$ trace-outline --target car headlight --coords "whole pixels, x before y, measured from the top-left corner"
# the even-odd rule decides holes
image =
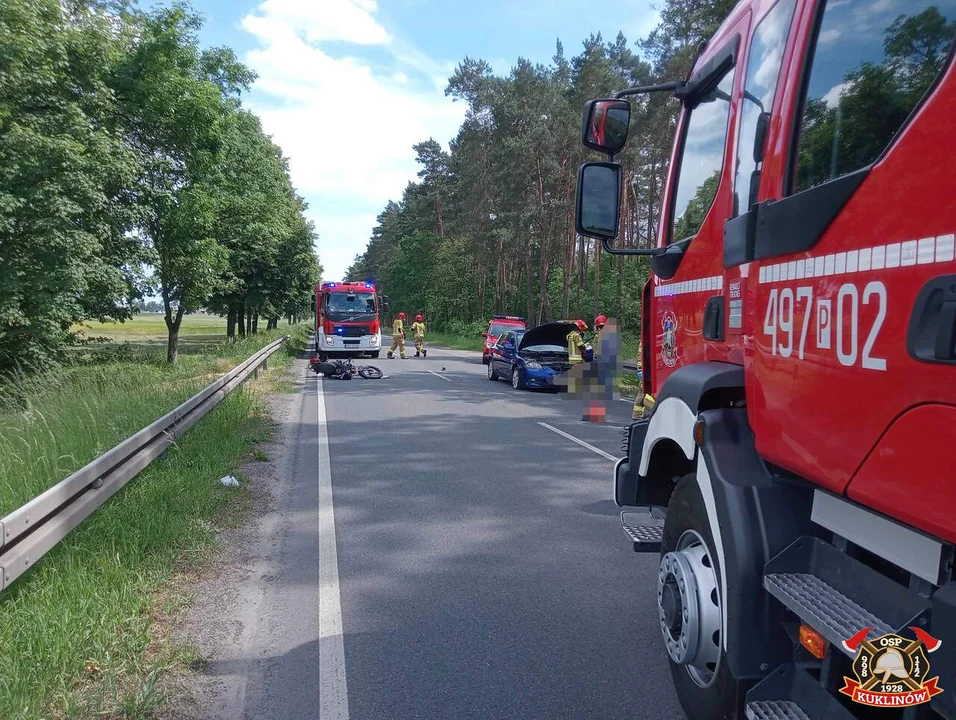
[[[334,343],[333,337],[329,336],[326,336],[325,340],[325,344],[331,347]]]
[[[526,368],[532,370],[540,370],[544,367],[539,363],[535,361],[530,361],[526,363]]]
[[[370,340],[370,344],[374,346],[374,345],[378,345],[380,340],[378,336],[377,335],[373,335]]]

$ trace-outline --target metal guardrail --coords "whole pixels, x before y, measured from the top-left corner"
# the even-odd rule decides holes
[[[268,358],[291,337],[286,336],[265,347],[182,404],[0,520],[0,590],[6,588],[157,457],[161,455],[176,439],[251,375],[257,376],[259,368],[267,368]]]
[[[637,373],[639,367],[637,363],[631,362],[622,362],[622,369],[627,372],[632,372]]]

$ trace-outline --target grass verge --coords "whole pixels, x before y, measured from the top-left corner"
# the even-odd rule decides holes
[[[196,566],[214,550],[217,530],[233,523],[249,502],[248,489],[223,487],[217,479],[236,470],[258,441],[267,439],[272,428],[260,396],[304,344],[309,328],[295,328],[296,341],[270,359],[270,371],[261,380],[233,393],[23,577],[0,595],[0,718],[149,718],[163,702],[163,679],[169,668],[193,661],[189,649],[160,641],[156,620],[188,600],[182,593],[158,593],[174,572]],[[7,509],[38,493],[16,486],[13,462],[40,491],[91,457],[144,426],[216,376],[269,341],[263,335],[174,368],[129,363],[70,369],[44,383],[21,388],[15,402],[7,398],[0,423],[0,469],[6,482],[0,488]],[[41,468],[31,473],[31,461]]]
[[[285,334],[280,330],[249,337],[234,344],[220,343],[200,355],[182,356],[178,365],[168,366],[162,352],[144,353],[84,366],[68,367],[46,374],[19,378],[16,383],[0,387],[0,516],[5,515],[178,405],[260,348]],[[308,327],[299,326],[293,329],[297,339],[284,353],[284,358],[297,353],[308,334]]]
[[[484,342],[484,338],[480,336],[476,337],[469,337],[445,333],[430,332],[426,337],[426,344],[454,349],[465,350],[481,351]]]

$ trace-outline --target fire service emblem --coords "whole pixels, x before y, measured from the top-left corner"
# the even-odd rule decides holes
[[[660,340],[661,356],[663,363],[668,367],[674,367],[678,361],[678,354],[676,337],[677,323],[676,317],[670,312],[665,312],[661,320],[662,332],[659,336]]]
[[[938,649],[942,643],[921,629],[911,627],[917,638],[911,639],[894,634],[887,634],[872,640],[866,640],[867,634],[874,628],[866,628],[842,643],[848,651],[857,653],[852,666],[856,679],[844,677],[845,686],[839,691],[858,703],[875,707],[907,707],[925,703],[943,690],[937,687],[938,677],[929,678],[930,666],[928,655]]]

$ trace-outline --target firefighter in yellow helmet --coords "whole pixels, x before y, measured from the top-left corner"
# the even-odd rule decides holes
[[[581,319],[575,320],[576,329],[571,331],[566,337],[568,348],[569,363],[573,366],[583,361],[583,352],[586,346],[581,333],[587,330],[587,323]]]
[[[390,349],[387,354],[388,359],[394,359],[394,352],[397,347],[400,351],[400,355],[401,359],[405,359],[405,338],[404,321],[406,316],[404,312],[400,312],[397,318],[393,322],[392,344]]]
[[[410,327],[413,333],[414,342],[416,351],[415,357],[427,357],[427,351],[424,346],[425,329],[426,330],[422,315],[418,314]]]

